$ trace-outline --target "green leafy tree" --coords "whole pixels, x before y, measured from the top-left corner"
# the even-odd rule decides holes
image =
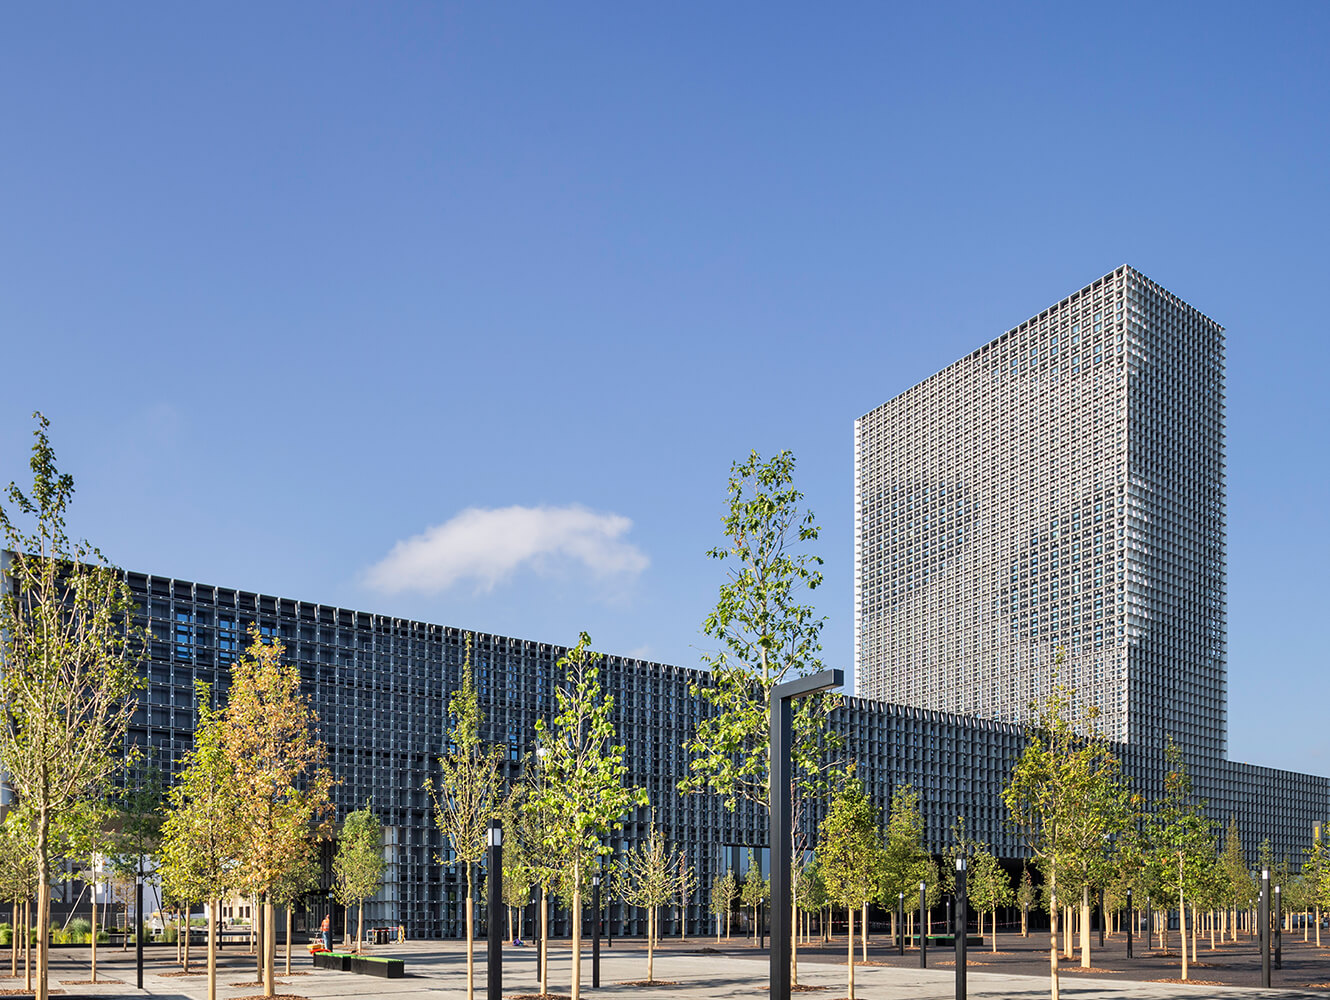
[[[352,905],[359,905],[356,948],[360,951],[364,928],[364,901],[377,893],[382,883],[386,864],[383,854],[383,828],[376,815],[367,806],[349,814],[344,821],[333,862],[333,892],[338,901],[349,910]]]
[[[1021,912],[1021,932],[1023,937],[1028,937],[1028,915],[1030,911],[1038,909],[1038,895],[1028,866],[1023,866],[1021,879],[1017,891],[1016,902]]]
[[[1314,910],[1315,942],[1317,947],[1321,948],[1321,916],[1323,909],[1330,907],[1330,848],[1324,840],[1318,836],[1306,853],[1302,869],[1302,876],[1306,884],[1307,896]]]
[[[299,668],[284,661],[284,646],[277,640],[268,641],[255,626],[250,629],[251,643],[245,654],[234,664],[228,702],[224,713],[223,740],[237,782],[236,807],[246,832],[239,868],[239,883],[262,900],[264,929],[260,950],[265,998],[275,994],[275,891],[283,880],[306,863],[311,836],[327,836],[332,810],[329,795],[333,782],[326,765],[327,751],[316,732],[317,718],[301,693]]]
[[[498,813],[504,832],[504,840],[501,894],[508,913],[508,940],[522,939],[522,910],[530,900],[532,886],[537,880],[532,859],[534,832],[525,818],[523,810],[526,788],[522,782],[516,782],[499,806]],[[514,910],[517,916],[517,928],[514,934]]]
[[[1070,697],[1060,687],[1041,704],[1033,706],[1034,722],[1026,731],[1026,744],[1002,795],[1011,819],[1042,870],[1049,895],[1050,933],[1050,993],[1053,1000],[1059,998],[1058,931],[1059,888],[1065,872],[1074,875],[1086,871],[1092,859],[1102,854],[1108,838],[1128,825],[1127,797],[1119,763],[1106,740],[1093,729],[1097,715],[1091,707],[1082,712],[1091,729],[1083,735],[1072,722]],[[1089,948],[1083,948],[1083,964],[1088,963]]]
[[[271,892],[274,903],[284,908],[286,925],[285,946],[285,965],[284,974],[291,975],[293,930],[293,906],[299,900],[319,888],[322,871],[317,843],[310,840],[304,861],[285,871]]]
[[[919,804],[919,793],[910,785],[899,785],[894,789],[889,809],[881,871],[882,879],[878,896],[891,911],[891,928],[893,936],[902,931],[896,927],[896,902],[903,892],[907,901],[917,896],[917,886],[921,880],[931,885],[936,880],[935,876],[930,882],[928,864],[932,859],[924,843],[924,822]]]
[[[968,902],[980,913],[988,912],[990,920],[991,951],[996,951],[996,912],[998,908],[1011,905],[1014,899],[1010,878],[993,854],[985,849],[975,853],[970,860],[967,885]]]
[[[480,708],[471,660],[472,637],[468,632],[460,687],[451,695],[449,704],[452,726],[449,737],[453,750],[439,757],[441,777],[437,794],[432,779],[426,779],[425,787],[432,801],[437,826],[452,854],[451,861],[464,867],[466,880],[465,911],[467,984],[467,1000],[474,998],[474,914],[475,868],[485,855],[489,822],[500,806],[502,746],[485,744],[480,737]]]
[[[547,776],[540,791],[540,807],[549,824],[545,832],[545,845],[559,852],[564,864],[563,879],[572,888],[572,1000],[581,1000],[581,950],[582,888],[588,858],[610,853],[603,839],[612,831],[621,829],[624,816],[634,807],[648,804],[645,790],[624,785],[628,771],[624,746],[614,743],[616,735],[612,720],[613,698],[602,691],[599,666],[600,656],[590,650],[590,637],[583,631],[577,644],[558,662],[566,680],[556,690],[556,715],[549,726],[542,718],[536,722],[537,739],[546,753],[542,764]]]
[[[110,808],[109,823],[111,829],[109,861],[113,877],[117,877],[127,885],[134,886],[149,873],[160,846],[164,809],[164,784],[161,771],[154,759],[136,756],[125,774],[123,786],[111,790],[107,802]],[[142,926],[146,914],[135,912],[135,923]],[[150,885],[144,884],[145,909],[152,906],[147,897]],[[96,822],[101,811],[95,808],[89,817],[90,822]]]
[[[710,890],[710,911],[716,918],[716,926],[717,942],[721,941],[722,923],[727,941],[730,931],[730,915],[739,893],[739,881],[733,870],[727,869],[724,873],[713,877]]]
[[[237,776],[223,739],[223,715],[211,707],[210,688],[200,682],[196,686],[196,717],[192,746],[185,754],[178,780],[169,791],[170,808],[163,823],[160,874],[167,892],[178,900],[206,902],[208,912],[207,1000],[217,1000],[217,924],[221,900],[240,885],[238,870],[247,830],[238,805]]]
[[[123,763],[123,738],[139,685],[137,667],[144,644],[141,632],[130,625],[135,604],[123,576],[89,543],[70,539],[65,520],[74,489],[73,478],[58,471],[45,416],[35,414],[38,423],[30,463],[34,483],[27,493],[11,481],[7,491],[8,505],[0,503],[0,531],[3,535],[0,573],[9,576],[9,585],[0,589],[0,701],[7,709],[0,730],[0,755],[16,798],[29,808],[34,830],[33,849],[37,880],[36,927],[50,926],[50,885],[54,878],[51,827],[56,817],[81,802],[96,799]],[[47,936],[38,934],[36,997],[45,1000],[49,996]]]
[[[1247,865],[1236,817],[1231,817],[1227,826],[1220,863],[1226,885],[1225,901],[1230,910],[1230,928],[1233,941],[1237,940],[1238,911],[1249,906],[1256,895],[1256,888]]]
[[[808,549],[820,534],[813,513],[802,508],[803,494],[793,486],[794,455],[784,450],[765,463],[755,450],[745,461],[732,464],[728,485],[728,511],[722,520],[726,542],[707,554],[727,566],[727,578],[702,629],[719,647],[702,658],[710,670],[707,680],[692,686],[691,691],[711,705],[714,711],[700,722],[690,746],[690,774],[678,784],[681,792],[715,792],[731,811],[743,800],[770,810],[769,698],[773,686],[822,669],[820,637],[823,621],[806,597],[822,583],[821,559]],[[799,816],[809,803],[829,794],[829,753],[840,748],[840,738],[828,730],[828,714],[840,702],[837,696],[820,694],[796,700],[793,707],[791,857],[799,857],[809,845],[803,843]],[[797,946],[791,953],[793,981],[797,983]]]
[[[860,781],[851,777],[843,782],[819,828],[816,861],[829,899],[847,907],[848,921],[847,998],[854,1000],[854,911],[880,892],[885,852],[878,826],[878,811],[869,800]]]
[[[751,933],[756,942],[759,930],[759,907],[770,898],[770,877],[763,875],[754,852],[750,847],[747,853],[747,869],[740,888],[740,900],[752,913]]]
[[[1206,815],[1204,805],[1194,797],[1191,782],[1179,749],[1170,741],[1166,750],[1168,770],[1165,777],[1164,795],[1149,818],[1148,833],[1151,850],[1150,862],[1154,872],[1153,881],[1164,898],[1177,899],[1179,908],[1181,948],[1181,979],[1188,979],[1188,940],[1185,931],[1188,902],[1205,893],[1216,863],[1217,845],[1212,823]]]
[[[623,857],[617,879],[618,892],[626,903],[645,909],[647,914],[647,982],[654,982],[654,947],[658,932],[657,925],[658,909],[673,902],[680,890],[682,856],[676,847],[667,845],[659,828],[652,824],[647,840],[640,842]]]

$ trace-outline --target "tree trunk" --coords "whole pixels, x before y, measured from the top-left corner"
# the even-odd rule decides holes
[[[991,952],[996,953],[996,909],[991,909],[989,913]]]
[[[472,882],[469,862],[468,864],[467,891],[465,899],[466,964],[467,1000],[474,1000],[474,988],[473,911]]]
[[[292,936],[293,924],[292,907],[289,903],[286,907],[286,924],[285,928],[286,932],[285,943],[285,974],[289,976],[291,972],[292,944]]]
[[[791,925],[794,930],[791,942],[791,986],[798,986],[798,956],[799,930],[800,926],[798,905],[794,902],[795,894],[792,890],[791,895],[791,914],[792,920]]]
[[[1023,938],[1028,938],[1028,909],[1022,905],[1021,918],[1021,933]]]
[[[1053,868],[1050,878],[1050,902],[1049,906],[1050,926],[1050,1000],[1060,1000],[1058,964],[1059,955],[1058,940],[1058,927],[1059,905],[1056,893],[1056,869]]]
[[[48,976],[49,966],[50,887],[48,878],[43,878],[38,887],[38,904],[36,921],[37,967],[36,1000],[48,1000],[49,990]]]
[[[12,910],[12,924],[13,932],[11,938],[11,977],[17,978],[18,958],[20,935],[20,902],[15,899]],[[94,971],[95,969],[95,949],[94,951]]]
[[[1090,933],[1090,913],[1089,890],[1088,885],[1083,885],[1080,918],[1080,935],[1081,967],[1088,970],[1091,966]]]
[[[506,909],[508,934],[507,938],[510,942],[514,940],[513,927],[513,908],[507,905]]]
[[[868,905],[866,900],[862,905],[861,934],[861,947],[862,961],[867,963],[868,925]]]
[[[251,900],[251,913],[250,934],[252,954],[256,956],[256,981],[261,983],[263,979],[263,959],[262,936],[265,929],[262,925],[261,912],[257,896]]]
[[[1181,887],[1182,865],[1182,859],[1180,854],[1179,865],[1180,874],[1179,903],[1179,919],[1180,923],[1179,932],[1181,956],[1181,978],[1186,981],[1188,977],[1188,965],[1185,900]]]
[[[1314,907],[1315,935],[1316,945],[1319,949],[1322,945],[1321,938],[1321,909],[1318,902]]]
[[[262,946],[264,970],[264,997],[275,997],[275,979],[276,941],[274,929],[275,919],[275,909],[270,894],[265,894],[263,905],[263,939]]]
[[[23,944],[25,987],[26,991],[32,991],[32,956],[31,933],[31,902],[25,899],[23,910]]]
[[[854,987],[854,909],[852,905],[847,905],[847,936],[848,940],[847,973],[847,1000],[855,1000]]]
[[[647,982],[654,982],[654,925],[656,909],[654,906],[647,906]]]
[[[207,1000],[216,1000],[217,994],[217,932],[218,910],[221,902],[215,899],[208,902],[208,943],[207,966]]]
[[[549,928],[547,896],[546,886],[542,885],[541,890],[540,913],[540,929],[542,945],[540,955],[540,968],[539,972],[540,984],[540,991],[542,995],[548,994],[548,966]]]
[[[571,1000],[580,1000],[581,981],[580,957],[582,906],[580,880],[580,858],[575,858],[573,868],[572,961],[571,990]]]
[[[90,979],[92,983],[97,983],[97,939],[98,935],[96,889],[96,882],[94,877],[91,902],[91,972]]]
[[[183,929],[178,931],[178,942],[182,933],[184,937],[183,952],[183,961],[182,970],[187,973],[190,971],[190,929],[188,907],[186,907],[185,917],[183,923]]]
[[[358,913],[357,934],[356,949],[358,953],[363,953],[365,939],[363,935],[364,911],[364,900],[362,899],[359,904]]]

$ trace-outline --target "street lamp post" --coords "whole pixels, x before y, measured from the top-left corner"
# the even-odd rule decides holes
[[[792,942],[790,869],[792,862],[792,807],[790,783],[793,717],[792,704],[794,699],[843,685],[845,677],[840,669],[826,670],[773,687],[770,696],[770,748],[769,779],[771,882],[771,946],[769,956],[769,989],[771,1000],[791,1000],[791,956]]]
[[[905,953],[905,921],[904,892],[899,892],[897,917],[898,929],[898,954],[903,956]]]
[[[922,880],[919,884],[919,900],[920,968],[927,968],[927,944],[928,928],[927,924],[928,913],[926,885]]]
[[[955,881],[956,890],[954,935],[955,953],[955,1000],[966,1000],[967,994],[966,968],[967,928],[966,861],[965,857],[957,857]]]
[[[593,916],[592,933],[593,955],[592,988],[599,988],[600,984],[600,920],[601,898],[601,875],[598,871],[593,874],[592,881],[592,904]]]
[[[1258,917],[1260,924],[1261,972],[1261,986],[1268,988],[1271,984],[1271,976],[1270,933],[1269,923],[1270,917],[1270,895],[1269,872],[1267,868],[1261,872],[1261,891]]]
[[[1283,968],[1283,899],[1279,892],[1279,886],[1274,886],[1274,968]]]
[[[1132,894],[1132,889],[1128,888],[1126,891],[1127,925],[1126,950],[1126,958],[1133,958],[1133,930],[1135,921]]]
[[[487,886],[488,894],[487,977],[487,1000],[502,1000],[502,942],[501,926],[503,918],[502,875],[502,829],[500,819],[491,818],[488,833]]]

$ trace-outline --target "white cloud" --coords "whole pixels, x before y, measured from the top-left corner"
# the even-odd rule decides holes
[[[440,592],[464,580],[473,580],[479,589],[488,590],[523,568],[545,573],[567,562],[580,563],[598,578],[637,576],[650,564],[646,554],[623,538],[633,525],[630,519],[617,514],[596,512],[579,505],[559,507],[508,507],[493,509],[469,508],[416,536],[397,542],[387,556],[367,570],[366,581],[373,588],[391,593],[405,591]]]

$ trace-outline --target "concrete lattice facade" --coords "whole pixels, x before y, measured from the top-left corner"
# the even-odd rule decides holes
[[[1101,731],[1114,741],[1159,748],[1170,736],[1196,758],[1221,757],[1226,749],[1223,328],[1129,267],[1122,266],[855,421],[855,652],[857,693],[889,702],[1015,723],[1057,683],[1076,690],[1080,703],[1098,708]]]
[[[251,623],[283,641],[320,720],[334,772],[344,782],[333,792],[340,816],[370,800],[388,831],[385,889],[366,908],[367,923],[403,924],[412,938],[460,935],[463,873],[436,860],[443,852],[422,787],[425,776],[438,777],[436,758],[444,744],[448,698],[459,682],[465,633],[459,629],[131,572],[127,577],[152,637],[145,694],[126,738],[128,744],[155,748],[157,760],[177,762],[192,742],[194,681],[205,680],[223,701],[230,671]],[[885,808],[896,786],[908,783],[919,789],[929,845],[937,853],[948,847],[950,825],[963,814],[972,833],[1010,859],[1024,853],[1007,824],[1000,795],[1022,746],[1022,730],[1016,725],[849,697],[831,717],[875,802]],[[703,671],[607,655],[601,676],[615,701],[614,722],[628,753],[629,781],[648,790],[655,816],[669,840],[682,846],[702,888],[689,901],[689,933],[708,931],[706,886],[726,865],[740,867],[747,847],[767,844],[766,813],[747,804],[730,813],[713,795],[679,795],[676,782],[687,772],[686,745],[709,706],[689,689],[708,680]],[[1194,770],[1198,794],[1209,800],[1216,820],[1236,816],[1249,850],[1269,835],[1277,854],[1297,855],[1310,840],[1310,822],[1330,816],[1330,779],[1219,761]],[[473,653],[485,739],[506,746],[508,775],[515,776],[522,756],[535,748],[535,720],[551,714],[562,646],[476,633]],[[1162,792],[1162,753],[1124,745],[1118,749],[1136,788],[1151,797]],[[641,913],[614,901],[608,911],[615,933],[638,933],[644,925]],[[620,853],[645,835],[648,812],[639,809],[614,845]],[[677,930],[677,909],[663,915],[668,933]],[[325,904],[315,902],[308,917],[316,923]],[[803,817],[810,833],[820,816]],[[555,921],[556,933],[567,928],[562,914]]]

